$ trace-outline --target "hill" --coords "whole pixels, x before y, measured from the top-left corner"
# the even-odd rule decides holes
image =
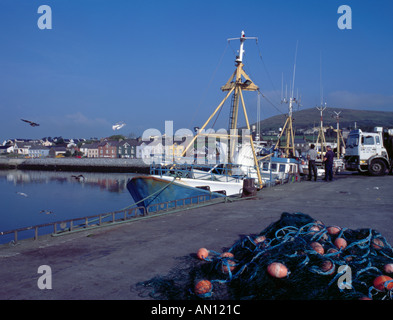
[[[360,110],[339,108],[326,108],[323,113],[323,118],[324,126],[331,126],[336,127],[336,120],[334,117],[334,111],[339,112],[341,111],[339,123],[341,128],[353,129],[356,123],[357,128],[360,128],[364,130],[371,130],[376,126],[380,126],[393,128],[393,112],[381,111]],[[295,130],[300,129],[307,129],[315,126],[319,126],[320,120],[320,112],[315,108],[311,108],[293,112],[293,125]],[[284,125],[286,119],[286,115],[278,115],[260,121],[261,131],[272,130],[276,130]]]

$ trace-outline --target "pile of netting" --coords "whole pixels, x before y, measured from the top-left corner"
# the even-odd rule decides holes
[[[303,213],[283,213],[280,220],[273,223],[257,235],[244,236],[231,247],[220,253],[204,248],[199,249],[195,257],[186,257],[183,262],[183,267],[178,267],[165,277],[156,277],[137,285],[139,292],[156,299],[256,299],[296,299],[300,300],[323,299],[393,299],[393,249],[381,234],[371,229],[363,229],[353,230],[337,226],[327,226]]]

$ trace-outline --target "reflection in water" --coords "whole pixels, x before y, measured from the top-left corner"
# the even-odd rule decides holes
[[[15,186],[29,183],[33,183],[37,184],[42,183],[47,184],[52,182],[63,183],[76,183],[85,186],[98,187],[103,190],[106,190],[110,192],[121,192],[126,189],[126,185],[128,181],[134,174],[114,173],[89,173],[63,172],[41,171],[4,170],[4,171],[0,170],[0,180],[4,179],[8,182],[14,184]]]
[[[122,173],[95,173],[39,171],[9,170],[0,170],[0,202],[2,206],[0,212],[0,232],[74,218],[79,218],[119,210],[133,204],[133,200],[126,188],[127,181],[136,174]]]

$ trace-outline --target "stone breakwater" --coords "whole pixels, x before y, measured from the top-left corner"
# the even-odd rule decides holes
[[[150,173],[149,166],[140,159],[123,159],[101,158],[49,158],[27,159],[18,159],[0,158],[0,169],[38,170],[61,171],[71,171],[94,172],[118,172],[141,173]]]

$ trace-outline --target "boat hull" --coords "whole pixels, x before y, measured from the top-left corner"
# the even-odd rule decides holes
[[[185,178],[181,178],[176,182],[184,186],[195,188],[200,187],[209,187],[210,191],[214,193],[215,192],[220,192],[220,193],[224,191],[227,196],[238,195],[242,193],[243,184],[242,180],[240,181],[225,182],[201,179]],[[168,181],[172,181],[174,177],[168,176],[161,176],[158,178],[164,179]]]
[[[194,187],[180,183],[172,177],[167,177],[170,179],[164,179],[160,177],[152,176],[138,176],[132,178],[127,184],[127,188],[137,205],[143,207],[150,212],[154,212],[163,209],[169,209],[177,206],[178,205],[189,204],[221,197],[225,197],[226,195]]]

